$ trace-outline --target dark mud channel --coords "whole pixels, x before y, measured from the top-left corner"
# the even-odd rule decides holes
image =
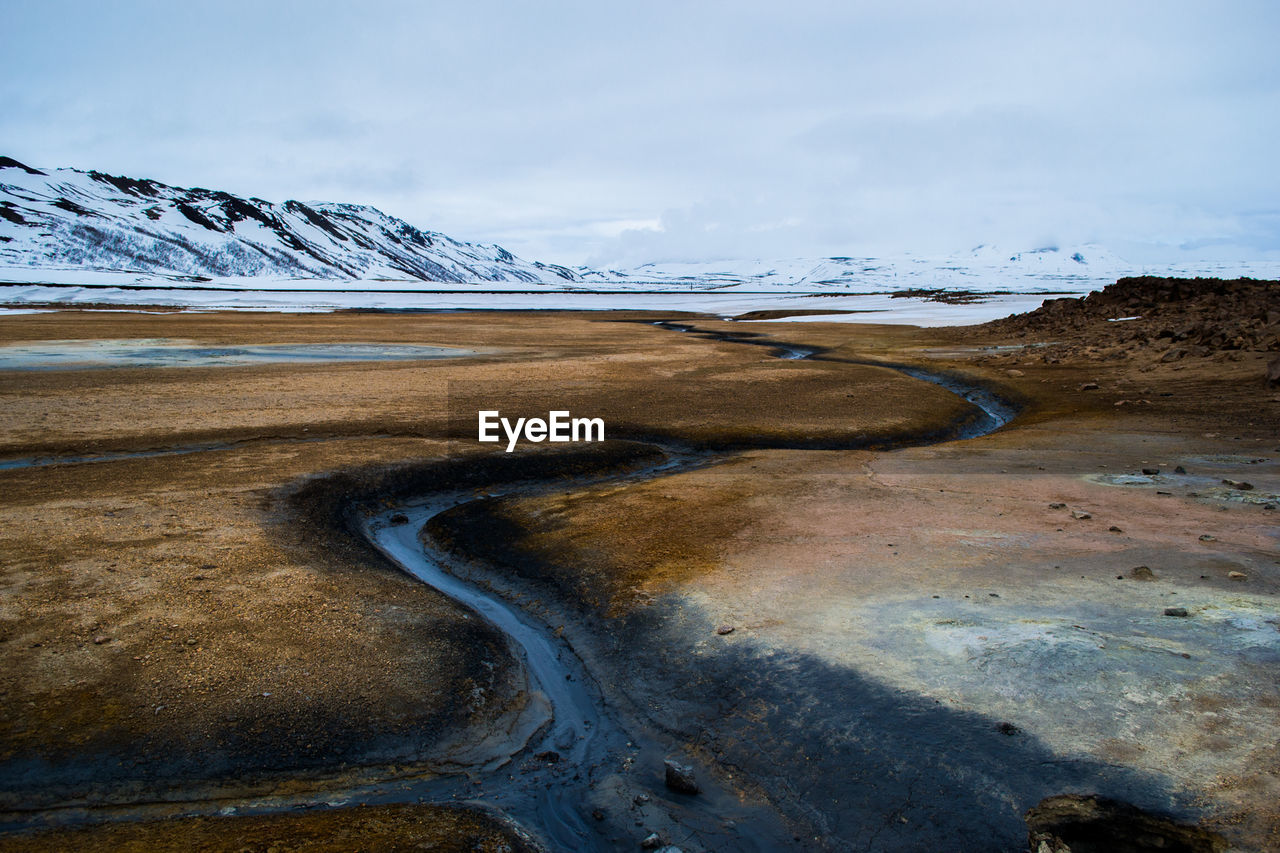
[[[772,850],[781,848],[842,846],[836,838],[820,839],[811,834],[832,831],[788,807],[786,818],[755,790],[751,794],[703,765],[694,768],[702,791],[695,795],[672,792],[664,783],[664,758],[687,762],[678,728],[609,696],[572,646],[540,619],[503,597],[519,591],[502,581],[499,567],[466,580],[459,574],[470,573],[431,538],[432,519],[466,509],[476,499],[474,489],[403,501],[375,512],[356,511],[360,530],[392,563],[464,605],[507,637],[526,670],[534,706],[505,742],[482,742],[458,772],[468,776],[463,788],[469,796],[497,808],[556,850],[609,850],[635,845],[654,832],[665,843],[687,850]],[[820,359],[888,368],[940,386],[967,399],[980,412],[934,441],[976,437],[996,430],[1013,419],[1018,408],[996,392],[960,377],[905,365],[827,357],[817,348],[759,339],[755,336],[705,332],[680,324],[660,322],[661,327],[730,342],[764,346],[783,359]],[[581,487],[590,482],[633,480],[665,476],[722,461],[728,453],[679,451],[665,446],[666,461],[624,474],[557,482],[551,487],[538,483],[487,489],[485,500],[506,495]],[[438,779],[432,786],[440,797],[452,785]],[[898,446],[915,446],[931,442],[905,441]]]

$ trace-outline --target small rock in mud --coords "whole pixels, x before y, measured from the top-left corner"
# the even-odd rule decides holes
[[[539,761],[547,763],[558,763],[560,760],[560,754],[554,750],[546,750],[535,755],[534,758]]]
[[[1049,504],[1049,509],[1061,509],[1066,507],[1065,503],[1058,502],[1054,502]]]
[[[1129,575],[1132,579],[1144,581],[1151,581],[1156,579],[1154,572],[1146,565],[1135,567],[1129,571]]]
[[[1163,610],[1163,615],[1173,617],[1188,617],[1188,611],[1183,607],[1168,607]]]
[[[668,758],[664,762],[665,772],[665,783],[668,788],[679,793],[690,794],[698,794],[700,789],[694,775],[692,767],[677,762]]]
[[[111,638],[105,635],[99,635],[94,637],[93,642],[97,645],[101,645],[110,642]]]
[[[663,842],[659,835],[655,832],[648,835],[641,841],[640,845],[643,849],[650,850],[655,850],[663,846]]]
[[[1095,382],[1087,382],[1079,385],[1078,391],[1083,391],[1098,390],[1100,386]]]
[[[1242,481],[1236,481],[1228,479],[1223,479],[1222,483],[1230,488],[1243,491],[1253,490],[1254,486],[1250,483]]]
[[[1083,520],[1093,518],[1089,512],[1081,510],[1073,510],[1071,514],[1074,519]]]
[[[1174,468],[1174,473],[1180,475],[1186,475],[1187,472],[1184,466],[1179,465]]]
[[[1120,527],[1113,525],[1109,527],[1109,532],[1121,533],[1124,531]]]
[[[733,633],[735,629],[733,625],[723,624],[716,628],[716,635],[727,635]]]
[[[1209,534],[1203,534],[1198,537],[1199,541],[1206,542],[1211,542],[1216,541],[1216,537]]]
[[[1013,736],[1021,733],[1021,729],[1013,723],[1006,721],[1002,721],[995,726],[996,730],[1002,734],[1009,736]]]
[[[404,513],[397,513],[390,516],[388,520],[389,524],[395,526],[399,526],[409,523],[409,518]]]
[[[604,821],[605,815],[603,811],[599,809],[594,809],[591,814],[593,819],[597,821]]]
[[[1237,571],[1229,571],[1227,577],[1234,580],[1244,580],[1248,577],[1245,573]]]
[[[1157,475],[1160,473],[1160,469],[1153,467],[1145,467],[1141,469],[1142,474],[1150,476]]]

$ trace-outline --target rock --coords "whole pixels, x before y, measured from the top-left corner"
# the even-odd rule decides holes
[[[676,792],[690,795],[699,793],[700,788],[694,776],[692,767],[677,762],[667,758],[664,762],[665,772],[665,783],[668,788]]]
[[[1024,372],[1020,370],[1011,368],[1005,371],[1007,375],[1014,378],[1023,376]]]
[[[1097,382],[1087,382],[1079,385],[1078,390],[1083,392],[1084,391],[1098,390],[1100,386]]]
[[[1002,734],[1009,736],[1013,736],[1021,733],[1021,729],[1013,723],[1006,721],[1002,721],[995,726],[996,730]]]
[[[409,522],[409,518],[403,513],[395,513],[389,517],[388,522],[394,526],[401,526]]]
[[[734,626],[727,624],[722,624],[716,628],[715,633],[718,635],[727,635],[733,633],[735,629]]]
[[[1122,533],[1123,531],[1121,528],[1115,525],[1113,525],[1108,528],[1110,532],[1118,533]]]
[[[591,814],[594,820],[599,821],[604,821],[605,815],[603,811],[599,809],[594,809]]]
[[[1268,386],[1280,386],[1280,355],[1268,361],[1267,370],[1267,382]]]
[[[1237,571],[1230,571],[1227,576],[1229,579],[1238,580],[1244,580],[1248,577],[1245,573]]]
[[[1054,502],[1049,504],[1049,509],[1061,509],[1066,507],[1065,503],[1058,502]]]
[[[1206,542],[1212,542],[1216,541],[1216,537],[1209,534],[1203,534],[1198,537],[1199,541]]]
[[[1160,361],[1163,363],[1168,363],[1179,360],[1188,354],[1188,349],[1181,347],[1172,347],[1161,356]]]
[[[1174,473],[1180,475],[1186,475],[1187,472],[1183,465],[1179,465],[1174,468]]]
[[[110,642],[111,638],[105,635],[98,635],[93,638],[93,643],[97,645],[101,645]]]
[[[1156,579],[1154,572],[1148,567],[1144,565],[1135,567],[1129,571],[1129,577],[1136,580],[1147,581],[1151,581]]]
[[[1187,853],[1213,853],[1227,849],[1226,841],[1221,836],[1196,826],[1181,824],[1166,816],[1143,811],[1132,805],[1095,795],[1067,794],[1046,798],[1026,813],[1029,849],[1038,853],[1138,853],[1142,851],[1183,851]]]
[[[1176,617],[1188,617],[1188,611],[1183,607],[1168,607],[1163,610],[1163,616]]]
[[[536,760],[548,763],[559,763],[561,756],[554,750],[546,750],[533,756]]]
[[[1255,487],[1250,483],[1242,481],[1236,481],[1228,479],[1223,479],[1222,483],[1233,489],[1244,491],[1252,490]]]
[[[1074,519],[1083,520],[1093,518],[1089,512],[1081,510],[1072,510],[1071,514]]]
[[[1159,468],[1151,467],[1145,467],[1141,469],[1142,474],[1150,476],[1153,475],[1157,475],[1161,472]]]
[[[664,846],[662,840],[658,834],[654,832],[645,837],[641,842],[640,846],[644,849],[649,850],[656,850],[661,847]]]

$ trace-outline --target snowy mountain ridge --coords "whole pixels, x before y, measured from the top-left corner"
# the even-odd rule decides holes
[[[71,169],[39,170],[0,156],[0,283],[93,287],[185,286],[237,290],[352,292],[403,291],[551,292],[866,295],[929,291],[1038,294],[1087,293],[1130,275],[1280,278],[1280,257],[1247,262],[1203,261],[1171,251],[1169,263],[1134,264],[1096,243],[1015,250],[988,244],[948,255],[842,256],[657,263],[621,270],[599,270],[525,261],[498,245],[462,242],[440,233],[424,231],[366,204],[287,201],[281,204],[204,189],[184,189],[153,181]]]
[[[579,280],[579,274],[566,267],[521,260],[500,246],[460,242],[440,233],[424,231],[366,205],[285,201],[282,205],[214,190],[177,188],[152,180],[127,178],[66,168],[43,171],[0,156],[0,267],[150,273],[171,277],[262,277],[353,280],[386,279],[460,283],[501,282],[564,284]]]

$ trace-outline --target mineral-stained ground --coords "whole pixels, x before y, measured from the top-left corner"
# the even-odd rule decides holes
[[[1277,284],[1127,280],[1103,293],[983,327],[936,329],[828,323],[737,323],[682,316],[690,334],[651,325],[660,315],[528,313],[258,315],[71,311],[0,318],[0,342],[142,338],[210,343],[407,343],[467,347],[473,356],[435,361],[0,372],[0,665],[0,849],[266,849],[325,839],[339,850],[359,825],[370,849],[468,837],[471,846],[536,844],[538,836],[481,813],[406,804],[355,808],[349,793],[371,783],[439,776],[469,743],[521,743],[539,712],[520,661],[499,632],[379,557],[343,523],[344,506],[429,491],[460,470],[488,471],[504,448],[474,441],[478,408],[525,416],[559,408],[605,420],[607,436],[698,454],[705,463],[665,475],[583,483],[569,476],[623,464],[606,446],[570,464],[549,444],[513,453],[546,487],[466,504],[435,519],[427,533],[496,588],[521,593],[529,611],[574,648],[620,715],[790,824],[797,849],[1012,849],[1026,842],[1024,812],[1058,793],[1098,794],[1199,826],[1246,850],[1280,846],[1280,598],[1280,388],[1266,378],[1277,351]],[[975,412],[950,392],[867,362],[910,364],[966,376],[1021,407],[1013,423],[983,438],[948,440]],[[729,338],[745,332],[819,351],[799,362]],[[605,822],[644,836],[645,806],[622,804]]]

